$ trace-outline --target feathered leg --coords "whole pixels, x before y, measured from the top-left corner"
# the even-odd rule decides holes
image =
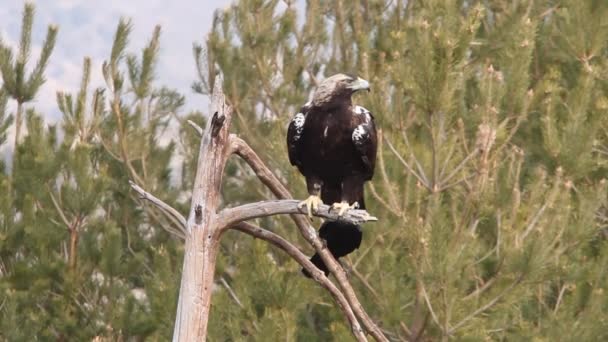
[[[350,175],[352,176],[345,177],[342,183],[341,202],[331,204],[333,209],[339,210],[338,216],[342,216],[347,210],[360,208],[364,209],[363,198],[363,187],[364,181],[362,177],[358,175]]]
[[[319,205],[323,204],[323,203],[320,197],[323,182],[319,179],[315,177],[306,177],[307,187],[308,191],[310,195],[307,199],[299,203],[299,207],[306,206],[308,214],[308,216],[312,218],[312,211],[317,212]]]

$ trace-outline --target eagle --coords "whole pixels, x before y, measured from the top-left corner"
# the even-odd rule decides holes
[[[338,210],[338,216],[342,216],[346,210],[354,208],[365,209],[364,194],[364,183],[373,177],[377,150],[377,134],[373,116],[370,111],[361,106],[353,105],[352,96],[355,92],[362,90],[370,90],[369,82],[359,77],[343,74],[337,74],[323,80],[314,91],[311,101],[305,104],[290,122],[287,134],[287,144],[290,163],[295,166],[305,178],[309,197],[300,203],[301,207],[306,206],[309,217],[323,203],[332,204],[332,209]],[[325,221],[319,229],[319,236],[325,240],[328,248],[335,258],[339,258],[352,252],[360,246],[362,239],[361,229],[358,225],[340,221]],[[328,276],[329,270],[317,253],[310,260]],[[307,271],[303,270],[304,274],[310,277]]]

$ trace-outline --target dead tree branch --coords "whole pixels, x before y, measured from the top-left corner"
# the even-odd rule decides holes
[[[142,188],[136,184],[134,182],[130,181],[131,188],[137,192],[141,198],[149,201],[160,209],[166,215],[176,220],[183,228],[180,233],[184,234],[180,236],[182,239],[185,237],[186,227],[187,223],[185,218],[175,209],[161,200],[152,195],[147,192]]]
[[[217,217],[218,225],[222,227],[228,227],[239,222],[257,218],[282,214],[295,214],[306,215],[306,209],[299,206],[300,201],[296,200],[270,200],[247,204],[231,208],[225,209],[220,212]],[[340,217],[336,211],[332,211],[331,206],[325,205],[320,205],[318,210],[314,214],[315,216],[322,217],[329,220],[342,220],[357,224],[372,221],[377,221],[377,218],[369,215],[365,210],[349,210]]]
[[[351,325],[354,334],[358,341],[367,341],[362,329],[348,302],[342,293],[323,272],[318,269],[300,250],[288,241],[275,233],[246,222],[240,222],[228,228],[237,230],[268,242],[284,251],[289,255],[310,273],[313,279],[329,291],[336,301]],[[186,220],[181,214],[164,202],[153,195],[147,192],[137,185],[131,182],[131,187],[144,199],[159,207],[165,215],[173,215],[178,221],[183,223],[184,231],[186,227]],[[170,207],[173,210],[165,210]],[[183,239],[185,237],[177,235]]]
[[[227,103],[221,88],[222,83],[219,77],[215,83],[212,99],[212,119],[208,122],[204,131],[195,124],[190,123],[201,135],[201,142],[189,216],[186,221],[177,211],[146,192],[140,187],[132,183],[132,187],[143,198],[158,206],[164,214],[184,225],[185,249],[182,276],[174,332],[173,341],[204,341],[207,334],[207,326],[216,262],[221,234],[230,226],[242,227],[241,231],[249,229],[248,233],[268,237],[275,237],[242,222],[249,219],[280,214],[290,214],[306,240],[314,247],[337,280],[340,290],[300,252],[297,257],[290,255],[313,274],[314,279],[330,291],[347,317],[353,334],[360,341],[364,341],[365,337],[357,319],[361,320],[365,328],[377,341],[389,341],[362,308],[344,271],[331,254],[314,229],[305,218],[303,210],[298,207],[299,202],[291,199],[290,193],[247,144],[236,136],[228,134],[233,109]],[[276,201],[266,201],[244,205],[219,211],[221,182],[226,161],[232,153],[239,154],[252,168],[258,177],[275,195],[284,200]],[[364,211],[352,210],[339,219],[357,223],[377,220]],[[337,214],[327,206],[322,206],[316,215],[330,219],[338,219]],[[294,249],[283,249],[289,252],[295,253]],[[275,239],[273,244],[283,241]]]
[[[369,316],[363,308],[358,299],[342,267],[333,257],[325,245],[321,241],[313,227],[311,227],[308,220],[303,215],[291,215],[302,235],[315,249],[327,266],[330,271],[336,278],[340,287],[344,293],[356,315],[360,318],[365,329],[378,341],[388,341],[381,330]],[[232,134],[230,138],[231,142],[232,152],[238,155],[248,163],[262,183],[268,187],[279,199],[291,199],[292,197],[288,190],[270,170],[261,159],[246,142]]]
[[[280,236],[268,230],[256,226],[246,222],[241,222],[230,228],[238,230],[268,242],[282,250],[289,255],[311,274],[313,279],[330,292],[336,301],[351,325],[354,334],[358,341],[367,341],[362,329],[348,302],[340,290],[331,282],[329,278],[312,263],[307,256],[302,253],[298,248]]]

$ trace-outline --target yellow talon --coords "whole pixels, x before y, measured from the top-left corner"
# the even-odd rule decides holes
[[[339,217],[343,216],[343,215],[346,211],[351,209],[355,209],[359,207],[358,202],[354,202],[353,205],[349,205],[347,202],[343,201],[339,203],[335,203],[332,205],[332,209],[337,209],[339,210],[338,215]]]
[[[323,203],[320,197],[315,195],[310,195],[307,199],[303,201],[298,204],[298,207],[301,207],[306,206],[308,214],[309,217],[312,218],[312,215],[313,209],[315,213],[318,210],[319,206],[323,204]]]

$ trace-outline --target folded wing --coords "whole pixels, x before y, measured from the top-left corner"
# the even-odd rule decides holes
[[[367,179],[371,179],[374,173],[377,149],[377,134],[373,116],[368,110],[359,106],[355,106],[355,119],[358,124],[354,129],[352,133],[352,140],[357,150],[366,169],[365,171]]]

